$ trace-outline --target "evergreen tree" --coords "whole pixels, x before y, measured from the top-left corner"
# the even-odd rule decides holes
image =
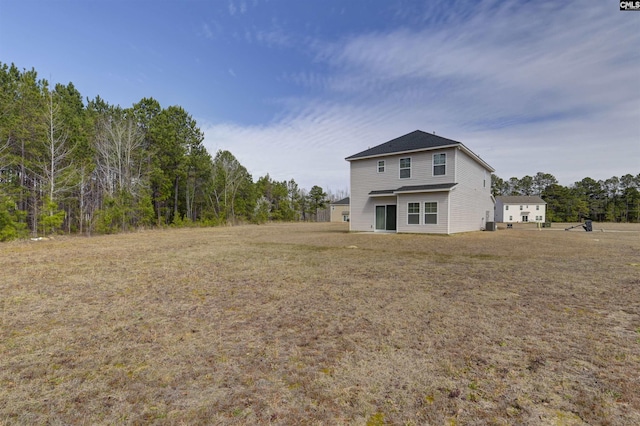
[[[308,195],[309,205],[309,211],[313,213],[317,219],[317,215],[319,210],[326,207],[327,203],[327,195],[322,188],[316,185],[317,186],[313,186]]]

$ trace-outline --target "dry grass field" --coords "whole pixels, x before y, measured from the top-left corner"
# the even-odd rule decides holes
[[[0,244],[0,425],[37,424],[59,425],[130,424],[417,425],[625,425],[640,424],[640,225],[595,225],[595,232],[561,231],[562,225],[540,231],[527,226],[449,236],[349,233],[343,224],[279,224],[222,228],[165,230],[99,237],[61,237],[47,241],[26,241]]]

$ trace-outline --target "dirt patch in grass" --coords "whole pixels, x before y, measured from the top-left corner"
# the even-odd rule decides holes
[[[640,424],[640,245],[639,226],[620,232],[522,232],[518,229],[471,233],[447,237],[423,235],[348,233],[342,224],[286,224],[224,228],[171,230],[88,238],[68,238],[0,244],[0,424],[506,424]]]

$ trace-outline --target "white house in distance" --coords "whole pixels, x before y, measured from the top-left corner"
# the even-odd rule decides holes
[[[495,201],[491,194],[491,174],[494,169],[460,142],[418,130],[345,158],[350,162],[350,231],[363,231],[451,234],[485,229],[487,222],[493,222]]]
[[[496,222],[508,223],[531,222],[546,222],[546,202],[538,196],[496,196],[495,215]]]

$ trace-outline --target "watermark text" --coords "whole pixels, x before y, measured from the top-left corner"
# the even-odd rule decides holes
[[[629,11],[635,10],[636,11],[640,11],[640,1],[620,1],[620,10]]]

